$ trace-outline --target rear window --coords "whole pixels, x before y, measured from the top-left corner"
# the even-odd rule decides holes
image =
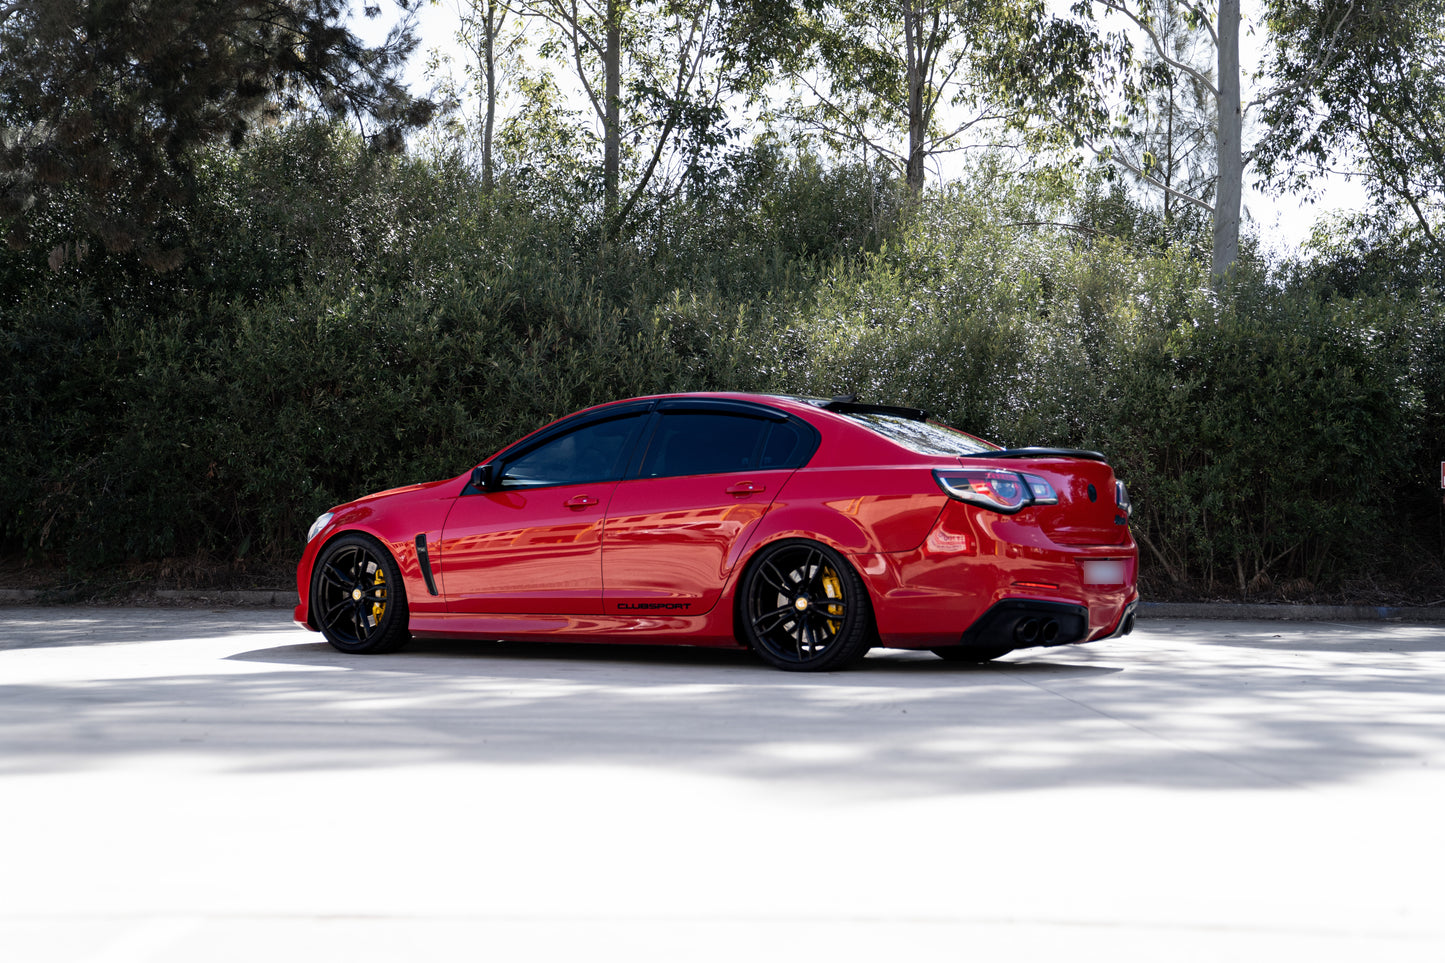
[[[891,414],[846,412],[845,416],[915,452],[932,455],[970,455],[1000,450],[1000,447],[935,421],[919,421]]]

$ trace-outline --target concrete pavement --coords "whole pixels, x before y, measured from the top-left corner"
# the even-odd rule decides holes
[[[244,960],[662,959],[993,960],[1445,960],[1445,631],[1437,625],[1145,621],[1133,636],[1087,648],[1019,652],[992,666],[959,668],[924,653],[878,652],[852,672],[800,677],[761,667],[743,652],[434,642],[381,658],[344,656],[291,624],[284,610],[3,609],[0,621],[0,959],[11,963],[160,963]]]

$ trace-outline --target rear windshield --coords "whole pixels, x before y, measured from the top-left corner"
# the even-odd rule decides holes
[[[1000,450],[998,446],[962,432],[936,421],[918,421],[892,414],[847,412],[846,416],[891,440],[915,452],[932,455],[970,455]]]

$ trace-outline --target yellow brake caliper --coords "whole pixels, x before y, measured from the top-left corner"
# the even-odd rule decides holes
[[[835,571],[825,566],[822,571],[821,580],[828,598],[841,600],[843,596],[841,580]],[[826,613],[832,617],[827,620],[830,631],[836,635],[841,627],[841,618],[844,613],[844,609],[841,601],[836,603],[830,602],[825,605]]]
[[[384,570],[379,566],[374,575],[374,585],[381,587],[377,594],[382,600],[373,604],[372,609],[372,616],[373,624],[379,624],[384,614],[386,606],[385,600],[386,596]]]

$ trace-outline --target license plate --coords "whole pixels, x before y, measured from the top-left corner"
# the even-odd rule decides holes
[[[1126,571],[1126,563],[1121,560],[1090,560],[1081,562],[1084,585],[1119,585],[1125,583]]]

